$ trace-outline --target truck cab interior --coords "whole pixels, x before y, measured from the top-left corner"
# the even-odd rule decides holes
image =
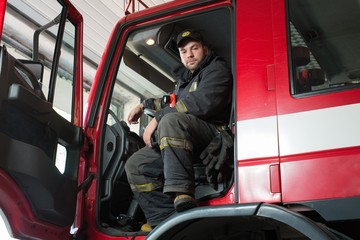
[[[139,126],[127,125],[127,111],[146,98],[160,98],[175,88],[175,78],[171,71],[181,64],[176,41],[177,35],[185,29],[195,29],[200,31],[206,44],[218,55],[225,59],[230,66],[232,55],[232,41],[231,17],[229,9],[222,8],[217,10],[181,19],[176,21],[166,22],[134,30],[128,35],[122,59],[120,60],[119,69],[113,89],[112,98],[109,106],[102,154],[101,173],[101,203],[99,207],[100,215],[100,224],[105,230],[118,232],[125,231],[138,231],[140,227],[146,220],[133,196],[124,171],[124,165],[126,161],[133,152],[144,146],[142,139],[142,131],[151,117],[143,114],[139,122]],[[196,191],[195,196],[200,203],[213,198],[218,198],[225,194],[231,185],[232,179],[232,171],[228,171],[226,178],[218,185],[218,189],[212,188],[206,180],[205,167],[201,164],[195,164]],[[129,106],[123,104],[126,100],[121,99],[126,91],[134,95],[137,100]]]

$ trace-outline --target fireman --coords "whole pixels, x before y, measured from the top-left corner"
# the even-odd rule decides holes
[[[229,121],[231,108],[232,78],[231,70],[224,61],[213,53],[204,42],[199,32],[190,29],[181,32],[177,38],[177,44],[183,66],[176,69],[173,74],[178,80],[173,95],[160,99],[147,99],[133,109],[128,116],[129,124],[136,123],[146,107],[156,111],[155,116],[144,129],[143,138],[146,146],[131,156],[125,166],[127,177],[134,195],[147,219],[147,224],[143,224],[142,231],[149,231],[175,211],[182,211],[198,206],[194,197],[195,188],[193,163],[199,160],[199,155],[219,132],[219,128],[226,126]],[[152,138],[156,132],[159,146],[155,147]],[[174,104],[168,104],[169,100]]]

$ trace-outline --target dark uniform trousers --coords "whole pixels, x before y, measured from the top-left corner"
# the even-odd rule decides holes
[[[202,120],[190,114],[180,113],[169,113],[164,116],[158,125],[157,132],[160,149],[144,147],[130,157],[125,166],[128,180],[134,194],[147,219],[147,223],[152,226],[158,225],[162,221],[174,212],[174,208],[173,201],[175,193],[182,193],[194,195],[195,189],[193,164],[198,161],[198,157],[201,152],[218,132],[215,125]]]

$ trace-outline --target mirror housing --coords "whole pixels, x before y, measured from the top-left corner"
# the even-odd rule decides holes
[[[43,75],[44,67],[42,63],[38,61],[28,60],[18,60],[27,67],[34,75],[39,82],[42,83],[43,79]]]

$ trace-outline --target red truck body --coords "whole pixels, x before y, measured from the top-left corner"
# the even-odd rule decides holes
[[[0,96],[0,142],[2,146],[0,161],[0,207],[14,237],[36,239],[163,239],[218,239],[358,239],[360,234],[356,227],[360,222],[360,82],[360,32],[358,28],[360,7],[356,1],[258,0],[231,1],[227,0],[178,0],[130,14],[119,20],[112,32],[92,82],[83,119],[83,71],[82,18],[69,0],[59,1],[62,11],[58,33],[54,38],[55,42],[67,34],[65,18],[74,26],[73,56],[72,69],[72,107],[70,119],[66,120],[53,110],[54,102],[52,95],[56,88],[56,74],[65,69],[59,59],[68,49],[61,44],[54,47],[48,93],[44,96],[37,94],[38,86],[29,87],[15,72],[20,63],[2,47],[0,81],[2,92]],[[123,165],[132,152],[129,146],[142,147],[137,138],[129,137],[129,131],[124,123],[126,109],[147,97],[166,93],[174,86],[169,69],[180,62],[173,41],[180,31],[189,27],[199,29],[211,47],[228,62],[232,69],[234,79],[232,128],[234,135],[233,167],[216,192],[203,179],[203,166],[195,166],[199,207],[171,217],[148,234],[140,231],[139,226],[146,221],[128,186]],[[57,171],[54,162],[57,143],[66,149],[66,162],[63,172]],[[0,1],[0,18],[6,21],[7,1]],[[150,118],[142,117],[139,128],[130,130],[141,136],[141,126],[145,126]],[[155,38],[155,46],[147,46],[141,42],[151,36]],[[17,131],[16,124],[26,124],[31,121],[29,130]],[[132,104],[122,90],[127,90],[137,97]]]

